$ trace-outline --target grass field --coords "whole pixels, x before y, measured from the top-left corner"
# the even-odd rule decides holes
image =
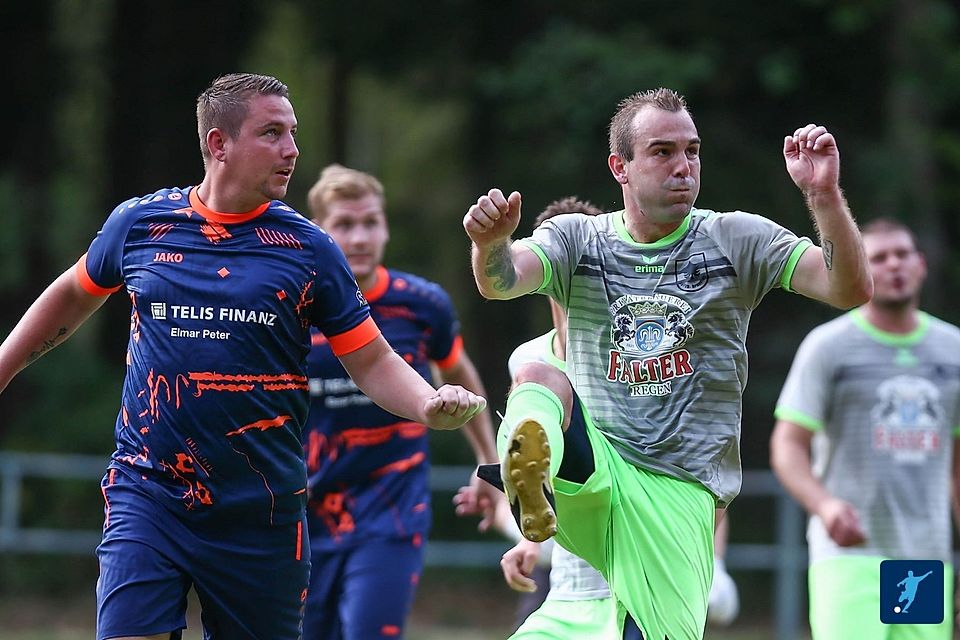
[[[503,640],[507,634],[497,634],[487,631],[440,627],[431,629],[411,629],[406,640],[449,640],[453,638],[460,640]],[[41,631],[14,631],[10,633],[4,631],[3,640],[89,640],[93,637],[91,630],[56,630],[47,632]],[[770,640],[769,631],[760,630],[748,631],[732,631],[728,630],[718,634],[709,631],[704,638],[712,640]],[[184,640],[195,640],[200,638],[199,632],[195,635],[188,632],[183,635]]]
[[[500,640],[509,636],[513,602],[511,593],[502,594],[485,589],[479,591],[464,589],[457,590],[424,588],[419,594],[406,639],[413,640]],[[84,594],[72,599],[6,598],[0,601],[0,637],[4,640],[89,640],[94,637],[94,606],[92,594]],[[771,640],[773,632],[767,627],[744,621],[724,630],[709,629],[705,637],[710,640]],[[196,604],[192,603],[188,630],[183,635],[183,640],[200,640],[201,635]]]
[[[430,569],[425,575],[418,592],[406,640],[502,640],[509,635],[515,603],[515,596],[503,585],[497,571],[449,574]],[[5,640],[89,640],[94,637],[95,606],[93,588],[86,589],[70,597],[48,598],[21,595],[0,597],[0,639]],[[728,629],[708,629],[705,637],[709,640],[772,640],[773,633],[763,616],[759,617],[744,616]],[[193,598],[188,609],[188,627],[182,640],[200,640],[199,607]]]

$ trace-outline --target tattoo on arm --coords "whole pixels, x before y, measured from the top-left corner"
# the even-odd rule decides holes
[[[494,280],[493,284],[493,288],[498,291],[508,291],[517,283],[517,274],[513,262],[509,244],[503,243],[493,248],[490,252],[487,258],[484,272],[485,276]]]
[[[27,365],[31,364],[53,348],[60,342],[62,337],[66,335],[67,331],[67,327],[62,327],[57,331],[57,335],[51,339],[45,340],[39,350],[30,353],[27,359]]]
[[[822,241],[822,249],[824,262],[827,270],[832,270],[833,258],[833,254],[834,246],[832,241],[826,239]]]

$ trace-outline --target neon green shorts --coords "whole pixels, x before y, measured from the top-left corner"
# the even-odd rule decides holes
[[[908,625],[884,624],[880,622],[880,562],[886,558],[867,556],[840,556],[819,561],[810,566],[808,573],[810,608],[810,623],[813,640],[848,640],[852,638],[868,638],[872,640],[950,640],[953,636],[953,570],[951,565],[944,565],[944,621],[940,624]]]
[[[615,600],[611,598],[582,600],[565,600],[548,598],[540,607],[532,613],[510,638],[510,640],[568,640],[572,638],[585,638],[593,640],[621,640],[625,611],[621,608],[619,612]]]
[[[558,530],[557,541],[568,550],[591,563],[605,577],[615,597],[632,616],[647,638],[678,640],[700,640],[703,636],[713,565],[714,496],[699,483],[685,481],[639,468],[625,461],[593,424],[584,407],[583,412],[588,437],[594,453],[595,470],[583,485],[555,478]]]

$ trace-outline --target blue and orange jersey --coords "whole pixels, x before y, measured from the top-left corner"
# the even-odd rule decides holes
[[[302,516],[306,495],[306,477],[300,436],[309,405],[306,359],[310,345],[310,326],[315,326],[331,337],[332,350],[341,355],[366,345],[380,334],[341,251],[327,234],[280,201],[272,201],[244,214],[220,214],[205,207],[193,188],[170,188],[120,204],[111,214],[75,269],[82,286],[93,295],[106,295],[124,286],[132,303],[127,365],[111,466],[137,480],[172,512],[204,522],[290,523]]]
[[[357,388],[338,361],[325,334],[315,331],[308,360],[311,406],[304,435],[310,493],[308,520],[312,547],[331,549],[359,543],[372,537],[423,536],[428,532],[430,520],[428,478],[429,466],[427,426],[400,418],[378,407]],[[458,363],[462,348],[458,322],[450,298],[440,286],[414,275],[378,267],[375,286],[364,292],[376,324],[395,351],[427,380],[431,380],[430,361],[445,369]]]

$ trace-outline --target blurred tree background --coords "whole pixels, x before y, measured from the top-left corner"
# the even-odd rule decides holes
[[[308,0],[126,2],[119,0],[41,0],[2,3],[0,25],[8,95],[0,107],[8,127],[0,173],[6,232],[0,235],[0,324],[5,334],[48,283],[78,259],[116,202],[166,186],[195,184],[203,177],[194,112],[195,96],[220,74],[242,70],[275,75],[288,84],[298,117],[301,156],[286,202],[304,211],[306,193],[324,165],[337,161],[379,175],[386,187],[392,239],[386,261],[437,280],[452,294],[461,316],[466,344],[486,381],[493,408],[501,407],[507,388],[506,358],[516,344],[542,332],[549,324],[546,301],[535,297],[500,303],[483,302],[473,286],[461,217],[478,195],[495,186],[524,193],[525,212],[520,232],[526,234],[537,211],[554,198],[574,194],[611,210],[621,208],[619,190],[606,169],[606,127],[618,100],[640,89],[667,85],[685,94],[703,139],[701,208],[759,212],[804,235],[814,233],[802,200],[782,166],[782,137],[810,121],[824,124],[837,136],[842,156],[842,184],[855,215],[863,222],[879,215],[898,217],[916,228],[931,265],[924,307],[946,320],[960,323],[960,244],[960,11],[951,0],[765,0],[583,3],[566,0],[405,2]],[[24,372],[0,398],[0,449],[110,453],[129,324],[127,297],[117,294],[71,341]],[[751,378],[744,405],[742,456],[746,468],[766,468],[773,405],[795,349],[809,328],[836,315],[835,310],[776,291],[755,313],[750,334]],[[459,436],[435,436],[436,463],[470,462]],[[37,519],[68,509],[73,497],[36,493]],[[100,515],[95,495],[78,520],[96,528]],[[0,584],[17,584],[0,565]]]

